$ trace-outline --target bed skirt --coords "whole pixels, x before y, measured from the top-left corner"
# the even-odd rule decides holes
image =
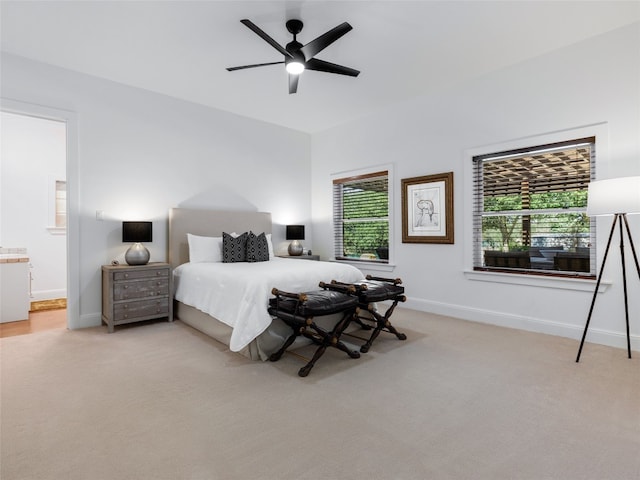
[[[184,323],[227,346],[229,346],[232,328],[213,317],[193,307],[178,301],[174,301],[174,318]],[[270,326],[247,346],[240,351],[236,352],[252,360],[258,360],[265,361],[269,360],[269,356],[279,350],[291,333],[291,328],[278,318],[274,318]],[[330,328],[340,316],[340,314],[314,318],[315,322],[325,328]],[[288,350],[294,350],[310,343],[310,341],[300,336]],[[346,331],[351,332],[360,328],[353,324]],[[362,312],[365,317],[369,312]]]
[[[232,328],[213,317],[195,308],[175,300],[174,309],[174,317],[177,319],[225,345],[229,346]],[[275,319],[267,330],[261,334],[248,345],[240,351],[236,352],[252,360],[260,360],[264,361],[268,360],[270,355],[279,349],[291,333],[290,328],[279,319]]]

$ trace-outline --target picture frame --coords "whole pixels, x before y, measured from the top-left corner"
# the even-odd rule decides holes
[[[402,243],[421,243],[454,244],[454,236],[453,171],[445,173],[402,179]]]

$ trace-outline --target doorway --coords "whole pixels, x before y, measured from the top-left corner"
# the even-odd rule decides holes
[[[45,329],[50,325],[58,328],[66,326],[73,328],[72,315],[77,298],[69,288],[70,266],[75,270],[74,263],[75,256],[69,257],[71,239],[69,227],[75,224],[70,215],[75,209],[70,207],[68,169],[70,163],[69,138],[69,117],[75,128],[75,120],[70,112],[61,112],[37,106],[3,100],[1,109],[2,145],[2,158],[0,162],[0,182],[2,186],[0,197],[0,252],[18,252],[26,254],[29,264],[28,281],[27,285],[29,306],[52,304],[72,306],[61,311],[35,312],[18,330],[24,333]],[[1,323],[3,330],[9,330],[9,323]]]

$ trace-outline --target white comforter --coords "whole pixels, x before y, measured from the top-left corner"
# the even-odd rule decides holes
[[[233,351],[240,351],[267,328],[272,320],[267,310],[268,300],[274,287],[287,292],[301,292],[317,290],[320,281],[329,282],[333,280],[350,283],[361,280],[365,277],[358,269],[350,265],[330,262],[276,258],[266,262],[246,263],[189,263],[181,265],[174,270],[175,299],[200,310],[212,316],[233,328],[229,347]]]

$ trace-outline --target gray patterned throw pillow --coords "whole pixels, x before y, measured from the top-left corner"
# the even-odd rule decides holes
[[[248,235],[246,247],[246,262],[261,262],[269,260],[269,256],[268,243],[264,232],[257,235],[250,231]]]
[[[229,263],[246,262],[246,248],[248,233],[246,232],[234,238],[233,236],[223,231],[223,263]]]

